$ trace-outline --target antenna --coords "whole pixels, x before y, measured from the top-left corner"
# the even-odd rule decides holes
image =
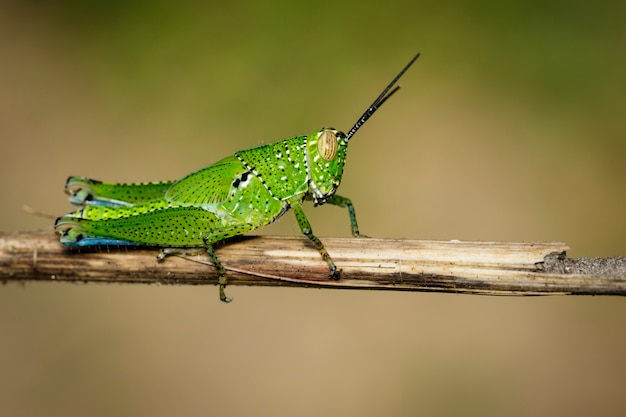
[[[357,131],[374,113],[380,106],[400,88],[400,85],[392,89],[397,82],[412,65],[420,55],[418,52],[382,92],[364,113],[346,135],[346,140],[349,140]]]

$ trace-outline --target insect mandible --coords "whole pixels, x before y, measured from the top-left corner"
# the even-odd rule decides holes
[[[219,274],[219,294],[222,302],[232,301],[224,294],[228,276],[213,248],[214,243],[269,225],[292,208],[302,232],[314,245],[328,265],[331,279],[339,279],[340,272],[319,238],[315,235],[302,207],[304,201],[313,201],[315,206],[327,203],[348,208],[353,237],[360,235],[353,205],[350,199],[335,194],[342,178],[348,143],[358,130],[388,98],[398,90],[397,82],[421,54],[417,53],[388,85],[346,134],[333,128],[323,128],[312,133],[238,152],[176,181],[132,184],[115,184],[74,176],[68,178],[65,188],[71,203],[82,208],[56,219],[55,230],[62,244],[73,247],[108,245],[152,246],[166,248],[159,256],[193,248],[205,248]]]

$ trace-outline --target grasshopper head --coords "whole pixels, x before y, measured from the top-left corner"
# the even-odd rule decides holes
[[[316,205],[325,203],[326,199],[333,195],[341,182],[346,156],[348,142],[344,133],[332,128],[324,128],[311,134],[307,139],[307,161],[309,177],[309,189]]]

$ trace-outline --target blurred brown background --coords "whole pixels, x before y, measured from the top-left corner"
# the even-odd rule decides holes
[[[53,3],[5,1],[0,4],[1,231],[52,229],[50,221],[23,213],[24,204],[58,215],[71,209],[62,190],[67,175],[83,175],[110,181],[146,181],[178,178],[236,151],[331,125],[346,131],[381,89],[418,50],[424,54],[401,82],[403,89],[361,130],[352,143],[341,193],[354,199],[363,232],[371,236],[428,239],[564,241],[571,246],[570,256],[626,256],[625,186],[626,9],[623,2],[481,1],[477,2],[321,1],[300,4],[290,1],[250,2],[197,6],[190,3],[67,1]],[[33,283],[0,287],[0,416],[322,416],[467,416],[620,416],[626,391],[626,304],[623,299],[598,297],[504,298],[435,294],[231,287],[232,305],[220,304],[215,287],[148,287]],[[347,214],[336,207],[306,207],[318,236],[349,236]],[[291,214],[261,233],[298,235],[297,225]]]

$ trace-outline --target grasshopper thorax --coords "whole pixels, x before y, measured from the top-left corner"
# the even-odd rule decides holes
[[[307,136],[307,166],[309,190],[313,198],[315,205],[324,204],[328,198],[333,195],[341,182],[346,156],[348,142],[344,133],[332,128],[324,128]]]

